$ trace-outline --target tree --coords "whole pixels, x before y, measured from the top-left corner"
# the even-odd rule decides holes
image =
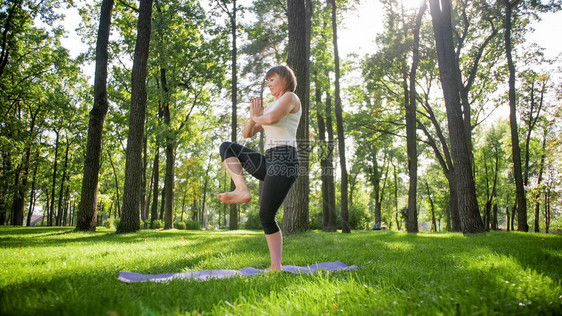
[[[515,79],[516,75],[512,54],[511,31],[512,31],[512,15],[513,11],[522,0],[504,0],[505,15],[504,24],[504,29],[505,51],[508,64],[509,74],[508,82],[509,90],[510,124],[512,140],[512,146],[513,172],[516,184],[517,206],[517,213],[518,231],[528,232],[526,194],[524,186],[521,162],[521,153],[519,139],[517,120]]]
[[[404,76],[404,90],[406,109],[406,122],[408,165],[410,180],[408,198],[408,215],[407,232],[418,232],[417,191],[418,156],[417,149],[416,124],[416,102],[417,98],[416,89],[416,74],[419,63],[419,53],[420,31],[423,16],[427,8],[425,1],[418,12],[414,28],[414,34],[412,62],[408,79],[409,83],[406,82],[406,76]]]
[[[447,113],[449,136],[451,140],[451,148],[457,185],[459,213],[464,233],[476,233],[485,231],[483,225],[479,211],[472,168],[471,157],[462,113],[460,92],[459,73],[459,68],[454,49],[453,43],[451,17],[451,0],[429,0],[432,19],[441,83],[443,91]]]
[[[232,111],[231,124],[231,141],[236,143],[237,137],[237,108],[238,98],[237,55],[237,13],[238,9],[236,4],[236,0],[217,0],[219,7],[228,15],[232,38],[231,63],[231,107]],[[230,204],[230,216],[229,229],[234,230],[238,229],[238,204]],[[231,180],[230,188],[232,192],[235,188],[235,183]],[[230,1],[232,4],[232,11],[228,10],[227,5]]]
[[[334,56],[335,80],[335,110],[337,129],[339,156],[340,160],[341,178],[341,210],[340,212],[342,229],[342,233],[350,233],[348,199],[348,175],[345,152],[346,154],[345,143],[345,132],[343,122],[343,114],[341,97],[340,92],[340,61],[337,38],[337,23],[336,14],[337,8],[335,0],[328,0],[331,6],[332,12],[331,14]]]
[[[100,12],[100,18],[97,43],[96,48],[96,60],[94,86],[94,104],[90,114],[88,129],[88,138],[86,148],[86,156],[84,162],[84,173],[80,198],[76,231],[95,231],[97,220],[97,203],[99,171],[101,165],[102,141],[103,127],[109,106],[107,92],[107,75],[108,53],[109,38],[111,22],[111,18],[114,2],[113,0],[103,0]]]
[[[147,97],[146,90],[146,86],[147,64],[151,31],[152,4],[152,0],[140,0],[139,13],[137,28],[137,39],[134,56],[132,76],[131,103],[129,128],[126,157],[127,157],[123,201],[122,217],[117,229],[120,233],[136,231],[140,229],[140,211],[142,164],[142,147],[144,135],[144,126]]]
[[[284,211],[282,227],[284,233],[289,234],[305,231],[309,229],[309,194],[310,190],[309,183],[309,154],[310,150],[309,135],[309,80],[310,30],[311,25],[310,21],[312,10],[311,0],[287,0],[288,28],[288,54],[287,65],[293,69],[298,83],[295,92],[301,101],[302,114],[297,131],[297,142],[300,165],[298,177],[288,194],[284,202]]]

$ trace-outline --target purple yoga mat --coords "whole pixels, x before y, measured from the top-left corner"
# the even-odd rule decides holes
[[[201,281],[206,281],[212,279],[221,279],[239,276],[251,276],[269,271],[266,269],[260,269],[249,267],[238,270],[209,270],[189,272],[179,273],[147,274],[143,274],[131,272],[120,272],[119,275],[118,280],[128,283],[143,282],[166,282],[175,279],[185,279]],[[334,262],[326,262],[315,264],[308,266],[293,266],[291,265],[283,266],[283,271],[296,274],[310,274],[319,270],[328,271],[348,271],[357,269],[359,267],[355,265],[348,266],[340,261],[336,261]]]

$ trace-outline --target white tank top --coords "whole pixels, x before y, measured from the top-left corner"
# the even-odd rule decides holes
[[[302,114],[302,106],[300,105],[300,101],[296,95],[292,98],[293,102],[298,102],[299,110],[294,113],[289,113],[278,122],[271,125],[262,125],[266,136],[265,149],[274,148],[272,147],[288,145],[297,148],[296,134],[298,125]],[[263,113],[267,113],[275,108],[279,103],[279,99],[278,99],[265,108]],[[286,93],[292,93],[291,91]]]

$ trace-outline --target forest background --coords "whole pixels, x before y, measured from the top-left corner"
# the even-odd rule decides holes
[[[446,27],[435,8],[416,1],[379,0],[382,20],[380,32],[360,30],[377,38],[372,51],[338,55],[348,44],[336,34],[339,26],[353,23],[353,13],[362,4],[357,1],[299,1],[308,9],[302,26],[291,18],[291,2],[271,0],[237,1],[140,1],[65,2],[55,1],[6,1],[1,7],[2,38],[0,72],[1,131],[0,224],[17,225],[77,226],[78,230],[92,230],[97,225],[115,225],[123,231],[162,227],[167,228],[259,228],[258,200],[232,207],[221,204],[214,196],[231,188],[216,151],[221,141],[232,139],[260,149],[263,137],[243,141],[240,132],[246,121],[249,98],[264,94],[263,73],[271,66],[304,57],[307,67],[294,68],[306,89],[297,92],[308,110],[300,139],[307,168],[302,179],[293,191],[278,218],[287,233],[311,229],[336,230],[366,229],[381,223],[394,230],[481,231],[489,229],[548,230],[562,227],[561,168],[560,57],[526,40],[535,21],[546,14],[559,16],[560,1],[452,1],[453,7],[447,15],[445,1],[441,1],[442,15],[452,17],[451,38],[455,65],[443,66],[437,38]],[[102,115],[103,136],[98,155],[99,183],[89,183],[87,150],[95,107],[106,99],[107,113]],[[443,75],[447,69],[454,73],[465,142],[455,142],[455,125],[448,113],[450,108]],[[68,28],[59,14],[74,6],[79,8],[81,23],[78,31],[84,44],[73,41],[73,47],[88,47],[77,56],[62,44]],[[130,142],[135,102],[145,103],[146,111],[142,116],[141,141]],[[291,27],[308,35],[310,45],[304,54],[291,46]],[[146,34],[145,78],[134,71],[142,34]],[[105,96],[96,80],[103,71],[102,26],[107,26]],[[90,211],[86,211],[85,190],[95,199]],[[461,157],[468,158],[469,173],[460,173]],[[467,155],[459,155],[454,146],[466,142]],[[150,18],[149,28],[141,28],[141,12]],[[259,182],[250,180],[250,189],[259,197]],[[138,155],[130,159],[128,146],[137,144]],[[110,23],[104,24],[103,13],[110,3]],[[128,178],[127,169],[138,171],[138,178]],[[472,196],[476,199],[465,203],[459,196]],[[458,195],[467,186],[474,193]],[[132,167],[127,167],[127,161],[139,161]]]

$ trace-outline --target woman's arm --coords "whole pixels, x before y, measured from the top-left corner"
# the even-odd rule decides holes
[[[298,102],[294,102],[294,98],[298,98],[295,94],[291,92],[286,92],[279,100],[279,104],[276,105],[274,109],[264,114],[263,109],[261,106],[261,102],[258,106],[257,102],[252,102],[250,114],[252,119],[256,124],[265,125],[270,125],[274,124],[278,122],[290,113],[298,111],[299,110],[294,108],[300,103]]]
[[[246,125],[242,132],[242,136],[245,138],[250,138],[257,134],[258,133],[263,129],[261,125],[259,124],[257,124],[250,118],[249,122]]]

